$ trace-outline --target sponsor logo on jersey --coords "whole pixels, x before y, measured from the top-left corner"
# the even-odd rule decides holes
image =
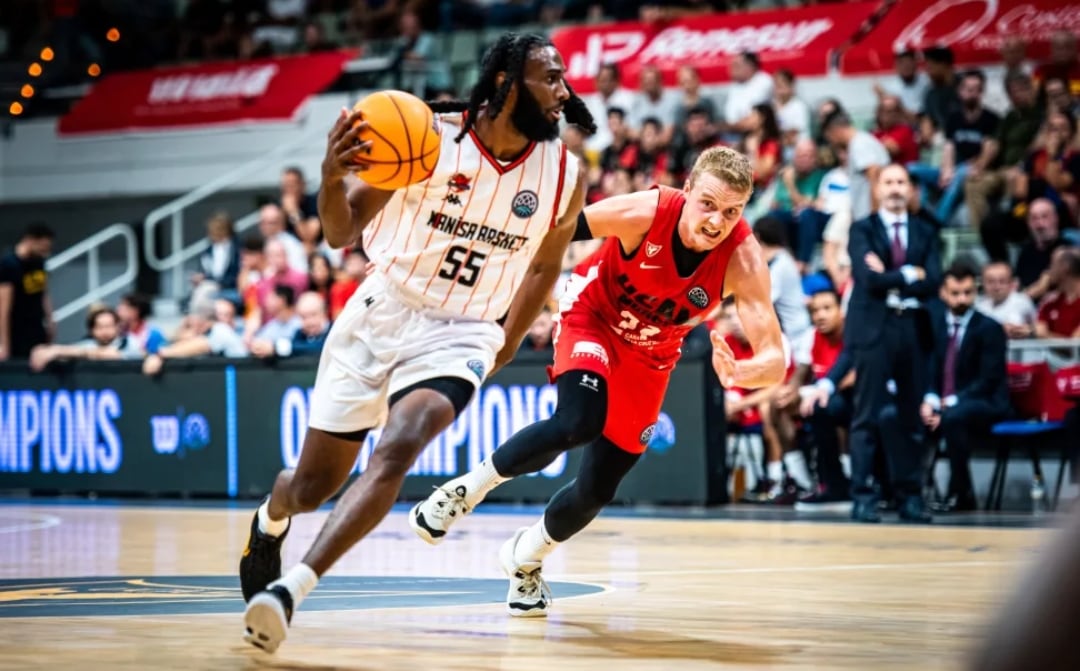
[[[448,183],[448,187],[452,193],[461,193],[470,190],[471,186],[471,178],[461,173],[455,173],[450,179]]]
[[[709,297],[707,292],[701,286],[696,286],[689,291],[687,295],[688,300],[695,306],[701,309],[705,309],[709,304]]]
[[[647,264],[645,262],[641,262],[639,267],[643,270],[659,269],[663,267],[659,265],[655,265]]]
[[[480,380],[484,380],[485,367],[483,361],[476,359],[468,360],[466,364],[468,369],[474,373]]]
[[[662,245],[657,245],[653,243],[647,241],[645,245],[645,251],[647,257],[651,258],[657,255],[662,249]]]
[[[525,190],[520,192],[514,197],[511,208],[514,215],[520,218],[528,218],[535,214],[539,205],[539,200],[537,194],[530,190]]]
[[[581,357],[594,358],[600,361],[606,366],[608,365],[608,355],[604,347],[600,343],[589,341],[580,341],[575,343],[571,354],[571,358]]]
[[[463,220],[441,212],[431,212],[427,224],[430,227],[452,236],[487,243],[495,247],[513,252],[522,248],[529,239],[525,236],[510,234],[488,226]]]
[[[668,297],[661,298],[640,292],[631,283],[630,276],[622,274],[616,279],[621,292],[617,299],[617,303],[621,307],[629,308],[637,317],[639,321],[662,326],[681,325],[688,321],[691,316],[690,310],[675,299]]]

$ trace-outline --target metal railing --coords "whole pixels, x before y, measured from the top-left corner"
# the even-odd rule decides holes
[[[1054,368],[1080,362],[1080,338],[1055,338],[1039,339],[1017,339],[1008,341],[1008,359],[1013,362],[1024,363],[1032,363],[1040,361],[1046,361]]]
[[[136,237],[131,226],[121,223],[115,223],[75,244],[71,247],[49,258],[46,263],[46,270],[51,273],[86,254],[87,260],[87,290],[77,298],[58,307],[54,306],[53,319],[58,323],[80,312],[93,303],[102,299],[112,293],[123,289],[135,280],[138,272],[138,256]],[[123,273],[103,283],[101,281],[100,247],[103,243],[114,238],[120,238],[124,240],[125,264]]]
[[[292,141],[281,144],[268,153],[246,162],[184,195],[153,210],[145,219],[143,253],[149,267],[161,273],[172,271],[171,291],[176,296],[184,285],[184,263],[197,256],[210,246],[209,240],[204,237],[184,247],[184,210],[190,206],[233,185],[253,172],[265,168],[267,163],[283,156],[312,141],[311,135],[301,135]],[[157,255],[155,230],[167,218],[170,224],[168,245],[169,253],[162,257]],[[239,233],[258,224],[258,211],[254,211],[235,221],[234,232]]]

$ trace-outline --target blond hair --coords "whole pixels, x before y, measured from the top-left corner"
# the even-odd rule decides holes
[[[741,153],[728,147],[712,147],[702,152],[697,159],[688,177],[688,185],[692,189],[698,177],[704,173],[710,174],[724,183],[733,190],[741,192],[753,192],[753,170],[749,159]]]

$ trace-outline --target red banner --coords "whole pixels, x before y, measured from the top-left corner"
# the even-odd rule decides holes
[[[651,25],[634,22],[567,28],[556,31],[551,37],[567,65],[569,83],[580,93],[595,92],[595,77],[601,64],[611,62],[619,64],[624,86],[634,89],[642,66],[655,65],[661,69],[665,86],[675,86],[677,67],[688,63],[697,67],[705,85],[730,81],[728,66],[733,58],[746,51],[756,52],[767,72],[786,67],[798,75],[820,76],[827,73],[831,52],[845,43],[880,4],[875,0],[785,10],[719,14],[680,19],[669,23]]]
[[[59,121],[59,131],[62,135],[140,130],[162,130],[255,121],[286,121],[292,118],[299,106],[311,95],[329,86],[340,74],[345,63],[356,55],[352,50],[301,56],[127,72],[105,77]]]
[[[855,74],[888,71],[893,68],[893,53],[906,49],[919,49],[931,46],[947,46],[953,50],[958,66],[995,63],[1002,61],[998,50],[1007,36],[1021,36],[1027,41],[1027,58],[1038,61],[1046,58],[1049,51],[1049,38],[1053,32],[1066,29],[1080,34],[1080,1],[1068,0],[899,0],[873,30],[842,56],[841,71],[846,74]]]

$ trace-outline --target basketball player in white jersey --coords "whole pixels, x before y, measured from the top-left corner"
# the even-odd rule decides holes
[[[423,448],[454,421],[486,376],[511,359],[552,290],[584,200],[584,169],[557,138],[562,115],[591,134],[596,128],[583,103],[566,84],[563,59],[543,36],[506,34],[486,53],[479,81],[467,103],[432,104],[441,125],[441,156],[430,178],[404,189],[383,192],[351,177],[371,145],[357,142],[359,115],[344,112],[330,133],[319,198],[319,212],[326,241],[338,248],[361,241],[378,270],[358,289],[332,327],[320,360],[305,443],[296,470],[283,470],[253,519],[250,538],[240,563],[241,586],[247,604],[245,640],[272,653],[284,639],[293,612],[326,570],[376,526],[392,508],[407,472]],[[382,425],[384,430],[363,474],[343,493],[303,561],[282,575],[280,553],[293,514],[314,510],[340,490],[355,465],[360,446],[370,428]]]

